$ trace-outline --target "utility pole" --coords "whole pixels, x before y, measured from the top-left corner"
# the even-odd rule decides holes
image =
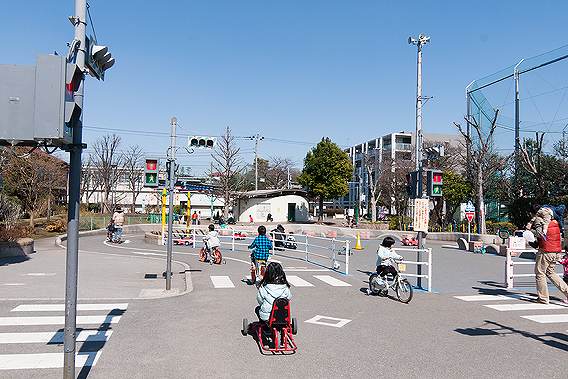
[[[168,152],[168,159],[167,157],[169,171],[168,175],[169,189],[169,202],[168,225],[167,253],[166,264],[166,290],[171,290],[171,277],[172,273],[171,270],[172,262],[173,240],[173,218],[174,194],[176,179],[175,175],[176,163],[175,152],[176,154],[176,133],[177,121],[176,117],[172,117],[171,122],[170,146]]]
[[[258,191],[258,148],[259,140],[260,140],[264,139],[264,137],[257,133],[255,136],[251,137],[251,139],[255,139],[255,191]]]
[[[81,169],[81,156],[83,147],[82,138],[82,114],[73,126],[73,143],[70,147],[70,164],[68,184],[69,188],[67,236],[66,265],[65,310],[64,341],[64,379],[75,379],[76,321],[77,301],[79,230],[80,191]],[[85,66],[86,12],[86,0],[75,0],[75,14],[71,19],[74,26],[74,39],[79,45],[76,55],[76,64],[80,70],[84,72]],[[82,109],[83,105],[84,83],[84,73],[80,79],[79,89],[74,93],[75,99]]]
[[[416,127],[415,148],[416,170],[418,173],[418,190],[417,197],[425,197],[423,182],[423,146],[422,123],[422,103],[423,99],[422,92],[422,47],[430,41],[430,37],[420,34],[417,39],[410,37],[408,39],[408,43],[417,46],[417,81],[416,104]],[[418,245],[419,249],[425,249],[423,232],[418,232]],[[416,274],[421,275],[421,265],[418,265]],[[421,287],[421,279],[419,276],[417,281],[418,287]],[[419,251],[417,260],[421,262],[421,252]]]
[[[287,189],[290,189],[291,187],[291,179],[290,168],[288,165],[287,170]]]
[[[514,158],[514,191],[518,191],[521,190],[518,185],[518,178],[520,163],[520,106],[519,83],[520,75],[518,71],[518,67],[522,61],[522,60],[514,67],[515,98],[515,135]],[[520,195],[519,191],[516,194],[516,195]]]

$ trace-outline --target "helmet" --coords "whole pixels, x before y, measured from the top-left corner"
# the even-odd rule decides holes
[[[215,229],[215,228],[214,224],[210,224],[208,227],[209,231],[214,231]]]

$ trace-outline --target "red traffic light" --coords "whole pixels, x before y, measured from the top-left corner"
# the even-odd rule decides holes
[[[433,175],[432,179],[433,183],[438,183],[436,184],[442,183],[442,173],[436,172],[434,172]]]
[[[146,160],[146,170],[151,171],[153,171],[157,169],[157,160]]]

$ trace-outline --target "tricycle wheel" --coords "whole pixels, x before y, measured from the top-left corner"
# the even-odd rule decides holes
[[[292,328],[292,334],[295,335],[297,334],[297,329],[298,327],[296,318],[292,318],[291,326]]]
[[[248,325],[248,320],[247,318],[243,318],[243,321],[242,328],[241,332],[243,336],[247,336],[248,332],[249,324]]]
[[[184,245],[187,246],[191,245],[190,244],[189,241],[185,241]]]

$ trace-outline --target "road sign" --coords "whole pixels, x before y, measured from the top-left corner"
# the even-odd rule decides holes
[[[465,216],[470,224],[475,216],[475,212],[471,212],[467,211],[469,212],[465,212]]]
[[[465,212],[475,212],[475,208],[472,202],[470,201],[469,200],[465,208]]]
[[[429,199],[424,199],[420,198],[414,200],[414,220],[413,218],[414,231],[428,232],[429,216]]]

